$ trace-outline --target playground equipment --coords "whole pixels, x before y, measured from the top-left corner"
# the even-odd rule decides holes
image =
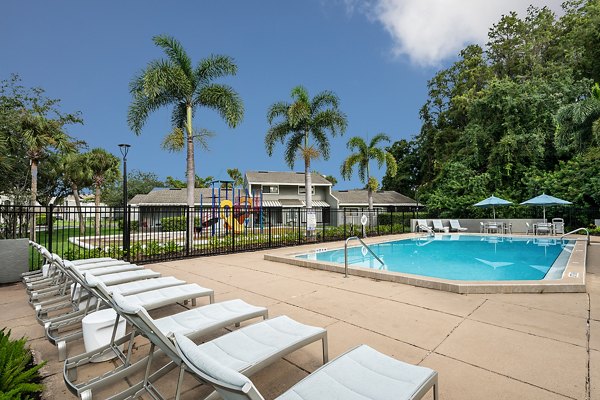
[[[241,233],[250,226],[252,211],[259,210],[260,229],[262,230],[262,194],[254,198],[249,195],[248,191],[244,189],[244,195],[242,195],[242,189],[237,188],[237,198],[236,195],[236,190],[233,185],[233,181],[216,180],[211,182],[212,193],[210,210],[204,210],[204,200],[202,194],[200,201],[200,230],[210,227],[212,236],[216,235],[227,234],[233,231],[236,234]],[[222,198],[222,191],[224,191],[224,198]]]

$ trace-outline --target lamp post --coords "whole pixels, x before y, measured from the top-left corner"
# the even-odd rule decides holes
[[[125,259],[129,261],[129,243],[130,239],[129,230],[129,218],[127,207],[127,156],[130,146],[129,144],[119,144],[120,151],[123,157],[123,237],[122,241],[123,253]]]

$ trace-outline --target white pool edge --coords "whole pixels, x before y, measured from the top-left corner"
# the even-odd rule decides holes
[[[507,293],[579,293],[586,292],[585,277],[587,254],[587,241],[579,239],[568,239],[575,240],[575,244],[564,271],[559,279],[546,279],[531,281],[458,281],[410,274],[406,273],[385,271],[353,266],[348,268],[348,274],[373,279],[407,284],[415,286],[464,294]],[[329,271],[344,274],[344,267],[338,264],[329,262],[295,258],[297,255],[306,254],[307,250],[283,255],[275,254],[265,254],[264,259],[309,268]],[[332,242],[326,250],[344,249],[344,242]],[[405,239],[422,236],[418,234],[406,234],[400,236]],[[399,239],[379,238],[376,242],[381,243]],[[532,237],[523,235],[510,235],[514,237]],[[324,244],[320,243],[314,248],[323,248]]]

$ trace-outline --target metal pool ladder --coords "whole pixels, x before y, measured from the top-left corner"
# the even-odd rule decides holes
[[[345,276],[343,277],[347,278],[348,276],[348,256],[347,252],[348,244],[349,241],[354,239],[359,241],[381,264],[381,265],[385,265],[385,264],[372,250],[364,241],[357,236],[351,236],[346,239],[344,249]]]
[[[562,239],[568,235],[570,235],[583,230],[584,231],[586,232],[587,238],[587,245],[590,245],[590,237],[589,230],[586,228],[581,227],[583,228],[578,228],[572,231],[566,233],[561,236],[560,239]]]

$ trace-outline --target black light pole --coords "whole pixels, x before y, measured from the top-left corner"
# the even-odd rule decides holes
[[[127,156],[130,146],[129,144],[119,144],[120,151],[123,157],[123,237],[122,241],[123,253],[125,259],[129,261],[129,246],[130,248],[129,240],[130,242],[129,227],[127,204],[128,200],[127,191]]]

